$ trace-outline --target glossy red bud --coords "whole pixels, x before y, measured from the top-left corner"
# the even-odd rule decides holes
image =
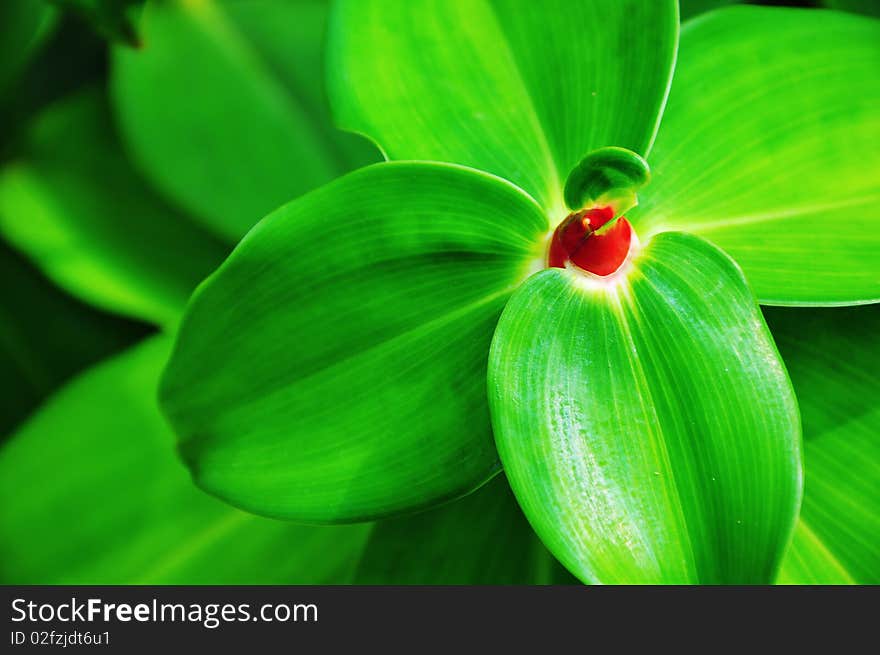
[[[601,276],[607,276],[618,270],[625,260],[629,251],[632,238],[632,227],[624,217],[619,218],[608,230],[600,234],[594,233],[614,218],[614,211],[610,206],[576,212],[568,216],[557,228],[551,241],[548,259],[548,267],[565,268],[568,261],[585,271]]]

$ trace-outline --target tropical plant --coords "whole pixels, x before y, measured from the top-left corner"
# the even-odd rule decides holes
[[[285,206],[260,223],[191,300],[162,383],[161,400],[181,440],[180,448],[200,486],[247,510],[286,518],[322,522],[363,520],[423,507],[467,493],[504,468],[520,506],[545,544],[576,576],[587,582],[772,582],[797,519],[802,482],[799,414],[790,382],[750,289],[766,304],[834,305],[870,302],[879,298],[878,239],[871,214],[878,178],[850,143],[877,144],[878,24],[859,16],[738,7],[701,17],[680,33],[676,2],[517,3],[513,2],[339,2],[331,24],[330,92],[339,125],[375,138],[391,162],[360,170]],[[639,154],[652,162],[653,180],[643,187],[647,174]]]
[[[21,156],[0,175],[0,229],[55,282],[84,301],[156,324],[165,333],[83,375],[46,404],[0,452],[2,496],[0,535],[4,579],[25,582],[568,582],[553,556],[581,581],[593,583],[810,583],[877,582],[880,474],[875,304],[880,297],[880,239],[872,212],[879,188],[880,22],[838,12],[754,7],[725,8],[680,25],[677,1],[345,0],[336,3],[329,22],[328,90],[338,126],[371,137],[390,161],[362,168],[282,206],[250,229],[260,214],[371,159],[364,141],[332,131],[317,77],[326,12],[323,2],[151,3],[141,17],[143,51],[114,46],[109,97],[95,87],[49,109],[25,134]],[[194,490],[172,455],[172,438],[155,404],[154,391],[165,361],[159,397],[198,486],[246,511],[292,522],[357,524],[317,528],[252,516]],[[184,305],[191,288],[244,235],[232,253]],[[120,230],[114,209],[130,206],[131,229]],[[116,118],[121,139],[102,129]]]

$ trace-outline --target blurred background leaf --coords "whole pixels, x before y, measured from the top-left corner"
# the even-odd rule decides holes
[[[0,241],[0,393],[0,443],[10,434],[14,427],[49,394],[76,372],[127,346],[148,333],[147,326],[100,313],[70,297],[54,286],[16,252]]]
[[[759,5],[810,8],[826,8],[863,14],[871,16],[880,17],[880,2],[876,0],[680,0],[681,20],[685,20],[714,9],[733,4],[752,4]]]
[[[78,14],[90,24],[99,34],[111,40],[121,42],[131,46],[136,46],[140,43],[135,25],[139,9],[143,4],[145,0],[47,0],[64,10],[74,12]]]
[[[100,308],[170,326],[177,320],[192,290],[226,255],[227,247],[156,197],[132,170],[116,140],[111,117],[101,90],[90,88],[47,108],[28,128],[17,149],[17,156],[0,168],[0,233],[28,256],[63,289]]]
[[[5,93],[0,93],[0,122],[5,127],[0,133],[0,161],[14,156],[16,145],[24,138],[25,128],[45,107],[87,86],[103,84],[106,67],[106,44],[76,15],[51,9],[50,14],[54,19],[40,38],[35,38],[31,48],[18,54],[26,58],[24,65],[9,82]],[[11,6],[18,2],[25,2],[30,8],[47,6],[46,0],[13,0]]]
[[[821,0],[822,4],[831,9],[855,12],[873,16],[880,17],[880,2],[877,0]]]
[[[321,52],[327,8],[325,0],[271,0],[183,2],[174,0],[146,6],[142,23],[144,46],[137,50],[118,48],[113,51],[112,92],[124,138],[141,169],[168,198],[193,214],[218,235],[233,242],[242,236],[254,223],[279,205],[357,166],[379,159],[379,153],[362,138],[338,131],[331,124],[324,97]]]
[[[143,337],[149,330],[148,326],[109,315],[82,304],[56,287],[38,270],[4,242],[0,241],[0,346],[0,442],[10,435],[16,425],[59,385],[81,369]],[[25,137],[22,128],[40,108],[86,83],[100,79],[103,44],[78,21],[60,13],[46,3],[29,0],[11,0],[0,5],[0,48],[7,48],[0,57],[0,122],[5,127],[0,133],[0,159],[6,160],[13,155]],[[0,216],[0,225],[9,218]]]
[[[738,2],[740,0],[680,0],[680,12],[681,20],[683,21],[702,13]]]
[[[300,526],[261,518],[233,509],[196,489],[174,452],[174,439],[159,412],[155,400],[157,381],[171,343],[167,337],[156,337],[82,374],[58,393],[0,449],[0,577],[0,583],[57,584],[249,584],[342,583],[348,581],[370,529],[368,524],[327,528]]]
[[[56,24],[57,12],[50,6],[38,0],[4,0],[0,5],[0,100],[2,100],[9,87],[22,71],[31,57],[51,33]]]
[[[414,585],[443,584],[580,584],[553,557],[542,544],[524,517],[502,473],[470,495],[437,508],[411,516],[385,520],[376,524],[358,565],[354,580],[356,584]]]
[[[798,395],[803,421],[806,478],[804,502],[794,540],[781,570],[779,581],[786,584],[880,584],[880,431],[880,340],[880,305],[866,307],[825,309],[764,309]]]

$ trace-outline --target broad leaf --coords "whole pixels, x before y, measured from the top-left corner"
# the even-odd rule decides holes
[[[667,91],[678,33],[677,3],[671,0],[615,0],[522,2],[515,0],[415,0],[393,3],[374,0],[344,0],[337,5],[330,28],[329,92],[340,126],[371,136],[391,159],[426,159],[464,164],[502,176],[523,188],[550,212],[565,212],[561,194],[567,174],[587,152],[602,146],[621,146],[645,155],[649,148]]]
[[[283,203],[357,166],[378,159],[378,154],[361,139],[332,129],[324,100],[319,52],[326,14],[326,2],[285,2],[278,0],[259,2],[209,1],[195,3],[175,0],[146,7],[143,19],[144,47],[136,51],[118,47],[113,54],[112,86],[115,105],[125,138],[141,168],[168,197],[201,219],[206,226],[227,239],[237,240],[260,218]]]
[[[570,582],[569,576],[542,545],[519,509],[503,473],[470,495],[439,508],[408,517],[391,519],[377,523],[371,534],[353,581],[358,584],[405,585],[460,584],[546,584]]]
[[[181,439],[181,449],[201,487],[253,512],[317,522],[360,520],[425,506],[466,493],[492,476],[499,468],[489,426],[485,394],[486,355],[495,323],[507,298],[541,257],[540,244],[549,227],[539,208],[522,191],[495,177],[457,166],[423,163],[383,163],[359,170],[279,209],[254,228],[225,263],[192,297],[162,387],[162,402]]]
[[[629,216],[641,236],[677,228],[700,234],[725,249],[743,268],[760,301],[769,304],[841,304],[880,300],[880,112],[880,21],[832,12],[733,6],[688,23],[683,32],[675,79],[660,131],[650,161],[654,181],[640,193],[641,208]]]
[[[22,153],[0,170],[0,233],[29,257],[57,284],[74,295],[101,308],[163,324],[173,323],[179,316],[192,289],[222,260],[227,248],[153,195],[130,167],[115,138],[105,100],[98,90],[88,90],[51,107],[28,129]]]
[[[0,292],[0,442],[10,435],[13,427],[71,375],[129,344],[146,333],[146,327],[102,314],[78,302],[54,286],[4,243],[0,242],[0,278],[3,282]]]
[[[84,374],[49,401],[0,452],[0,582],[16,584],[236,584],[322,583],[347,581],[370,526],[321,528],[293,525],[255,517],[231,508],[197,490],[175,456],[173,439],[154,401],[158,377],[170,345],[167,338],[156,338]]]
[[[725,254],[695,236],[669,233],[656,236],[624,270],[611,280],[593,281],[569,269],[550,269],[531,278],[512,297],[501,318],[493,343],[489,366],[489,395],[497,446],[510,483],[524,511],[547,547],[579,578],[589,583],[770,583],[796,520],[801,494],[800,429],[796,401],[777,351],[741,273]]]
[[[781,569],[779,581],[788,584],[856,583],[863,584],[880,584],[880,510],[877,503],[880,498],[880,380],[880,349],[877,338],[880,327],[880,306],[862,308],[810,310],[779,309],[768,311],[768,320],[791,375],[802,411],[804,432],[805,492],[803,507],[793,542]]]

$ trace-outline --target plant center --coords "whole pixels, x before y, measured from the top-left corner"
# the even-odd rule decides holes
[[[618,218],[611,226],[604,230],[600,230],[614,218],[615,213],[611,205],[574,212],[568,215],[556,229],[551,240],[548,256],[548,267],[566,268],[569,262],[578,268],[598,276],[607,276],[617,271],[626,259],[629,252],[633,233],[631,224],[623,217]]]

